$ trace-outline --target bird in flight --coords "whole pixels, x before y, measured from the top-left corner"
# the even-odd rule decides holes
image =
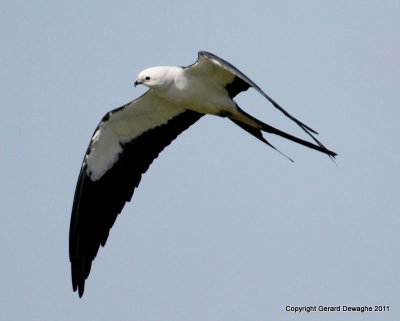
[[[73,290],[78,292],[81,297],[94,260],[100,247],[105,245],[111,228],[126,202],[130,201],[134,191],[138,186],[142,176],[159,153],[181,133],[206,114],[225,117],[264,143],[275,149],[263,136],[262,132],[277,135],[307,147],[326,154],[333,159],[337,154],[328,149],[314,136],[317,132],[295,118],[287,112],[245,75],[230,63],[209,52],[200,51],[196,62],[188,67],[154,67],[146,69],[139,73],[135,86],[140,84],[150,88],[142,96],[121,107],[108,112],[102,119],[92,137],[81,167],[74,198],[70,225],[69,246]],[[307,141],[288,134],[257,119],[242,110],[232,98],[251,87],[267,99],[271,104],[299,126],[314,142]]]

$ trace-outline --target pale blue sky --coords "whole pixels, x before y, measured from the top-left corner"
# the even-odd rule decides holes
[[[16,1],[3,1],[0,13],[0,93],[2,101],[0,135],[1,254],[0,293],[1,318],[5,320],[113,320],[170,321],[205,320],[255,321],[272,320],[400,320],[399,204],[400,176],[399,128],[400,76],[400,1],[393,1],[202,1],[98,1],[94,2]],[[275,137],[270,141],[295,160],[293,164],[225,119],[206,117],[183,134],[161,154],[144,177],[140,186],[112,229],[108,243],[95,260],[83,299],[72,293],[68,255],[68,230],[73,195],[81,161],[93,130],[104,113],[140,95],[144,89],[132,87],[136,76],[142,69],[155,65],[188,65],[196,61],[198,50],[208,50],[229,61],[245,73],[291,113],[320,132],[321,141],[339,154],[336,165],[325,156]],[[297,135],[303,135],[294,125],[254,92],[250,90],[237,99],[242,108],[273,125]],[[390,305],[391,312],[382,313],[316,313],[297,315],[285,311],[286,305],[378,305]]]

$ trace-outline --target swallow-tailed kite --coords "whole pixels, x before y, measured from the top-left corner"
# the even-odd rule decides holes
[[[94,132],[82,164],[75,192],[70,226],[69,245],[73,291],[78,290],[79,296],[83,295],[85,282],[90,272],[91,266],[100,246],[105,245],[109,232],[125,203],[131,200],[134,190],[138,186],[142,176],[159,153],[181,133],[206,114],[225,117],[258,139],[275,149],[263,136],[262,132],[277,135],[333,157],[337,154],[327,149],[314,137],[315,131],[289,114],[244,74],[228,62],[208,52],[200,51],[196,62],[188,67],[154,67],[143,70],[138,76],[135,85],[142,84],[150,89],[137,99],[106,114]],[[241,109],[232,98],[251,87],[262,95],[276,108],[302,128],[314,142],[309,142],[291,135],[258,120]]]

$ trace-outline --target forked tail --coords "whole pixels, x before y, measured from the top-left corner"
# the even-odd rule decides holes
[[[312,143],[289,134],[267,124],[261,121],[250,115],[237,106],[239,112],[251,121],[251,122],[256,124],[258,128],[251,125],[240,120],[231,118],[229,119],[240,127],[245,130],[258,139],[267,144],[271,147],[287,157],[288,159],[292,161],[289,157],[282,153],[264,138],[261,131],[262,131],[277,135],[307,147],[318,151],[326,154],[333,159],[337,154],[334,152],[326,148],[322,143],[317,140],[311,132],[307,132],[314,140],[317,144]]]

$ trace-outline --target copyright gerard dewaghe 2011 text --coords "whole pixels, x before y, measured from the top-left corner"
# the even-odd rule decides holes
[[[316,306],[317,305],[303,306],[294,306],[288,305],[284,307],[287,312],[300,313],[323,312],[356,312],[360,313],[371,312],[386,312],[390,311],[389,305],[377,305],[353,306],[349,305],[327,306],[322,305]]]

